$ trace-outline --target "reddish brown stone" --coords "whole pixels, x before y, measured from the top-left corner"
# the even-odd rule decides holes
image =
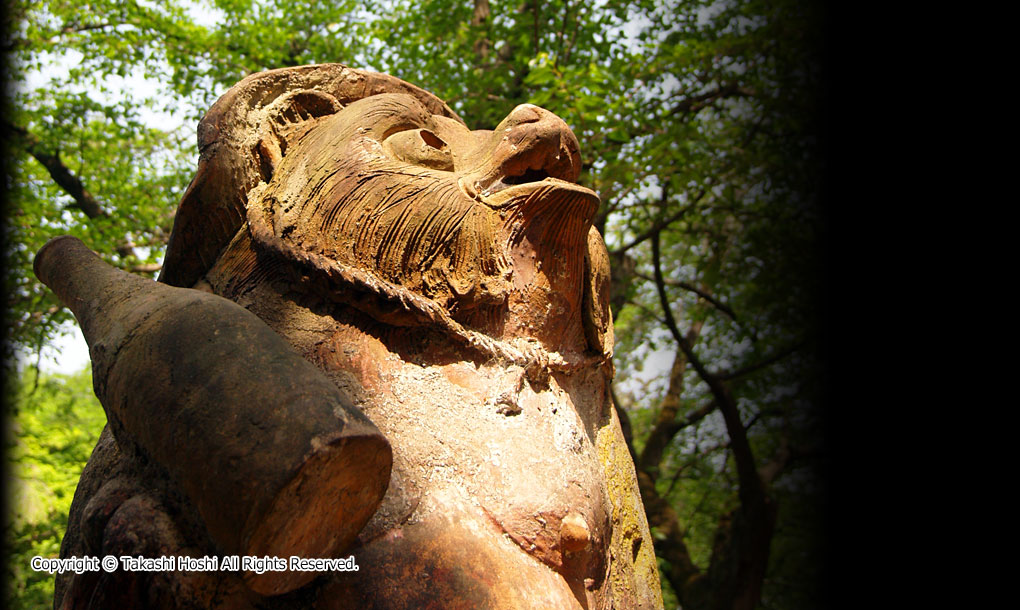
[[[207,607],[346,608],[657,608],[662,606],[655,559],[631,463],[609,397],[613,345],[607,253],[591,221],[600,202],[594,192],[575,183],[582,169],[577,141],[564,121],[542,108],[522,104],[493,130],[471,131],[440,99],[397,79],[333,64],[267,72],[244,79],[215,104],[199,127],[201,157],[197,174],[180,205],[160,281],[224,296],[254,314],[376,425],[392,446],[392,466],[385,495],[349,550],[360,569],[324,574],[312,581],[270,577],[268,586],[236,572],[209,576],[155,575],[128,581],[133,599],[199,601]],[[342,505],[370,506],[353,485],[331,489],[343,472],[373,480],[358,462],[304,456],[297,482],[270,485],[278,499],[260,536],[237,536],[244,515],[209,510],[226,502],[227,488],[189,486],[186,476],[162,477],[138,461],[145,451],[114,451],[106,434],[71,507],[85,532],[70,527],[62,554],[80,554],[109,513],[135,496],[116,487],[103,490],[102,481],[159,481],[148,494],[167,509],[181,552],[222,554],[232,548],[277,548],[279,541],[316,539],[328,502],[297,502],[309,490]],[[207,458],[214,437],[195,440],[209,450],[168,451],[189,439],[174,437],[156,460],[168,473],[205,467],[212,480],[259,468],[294,469],[292,451],[250,448],[227,465]],[[110,418],[124,448],[160,445],[145,434],[160,415],[146,410],[130,427]],[[274,396],[301,395],[301,382],[262,366],[248,366],[250,383],[275,385]],[[151,373],[155,381],[139,395],[181,392],[179,363]],[[283,433],[303,417],[300,405],[283,407],[284,419],[257,423],[261,434]],[[81,587],[58,582],[58,602],[81,608]],[[248,403],[258,401],[248,389],[231,385],[219,391]],[[131,394],[131,386],[110,382],[97,366],[97,383],[117,387],[117,397]],[[260,347],[235,357],[243,364],[264,357]],[[215,423],[216,407],[202,425],[219,433],[230,429]],[[103,596],[114,582],[87,583]],[[261,479],[240,496],[258,497]]]

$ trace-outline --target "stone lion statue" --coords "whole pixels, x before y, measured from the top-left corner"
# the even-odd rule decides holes
[[[592,221],[600,199],[577,182],[582,166],[577,138],[560,118],[536,105],[518,105],[493,130],[471,130],[441,99],[394,77],[329,64],[269,71],[246,77],[216,102],[199,125],[199,168],[180,204],[159,284],[222,296],[258,317],[372,424],[389,443],[393,459],[360,478],[381,477],[377,495],[357,496],[357,481],[335,495],[316,495],[315,520],[345,503],[361,502],[363,517],[340,517],[335,527],[352,530],[343,537],[302,525],[307,505],[290,499],[261,545],[217,534],[231,527],[233,488],[216,484],[232,467],[198,458],[202,450],[148,451],[148,443],[165,443],[174,417],[157,414],[104,431],[77,488],[61,556],[218,557],[220,569],[88,572],[58,576],[55,607],[356,608],[661,608],[656,561],[631,462],[610,397],[613,343],[607,250]],[[294,572],[225,564],[224,557],[253,548],[270,549],[277,538],[302,539],[297,547],[347,558],[356,569]],[[241,384],[285,385],[287,375],[241,358]],[[231,442],[228,424],[200,423],[199,448]],[[255,494],[262,475],[246,475],[246,461],[275,459],[246,450],[229,461]],[[320,464],[286,487],[294,498],[315,487],[329,467]],[[298,412],[266,424],[245,422],[269,438],[303,418]],[[359,450],[349,449],[345,469],[358,473]],[[194,407],[219,414],[218,397]],[[136,384],[129,391],[139,397],[159,392]],[[186,477],[196,484],[182,484],[179,463],[190,459]],[[166,364],[168,385],[183,365]]]

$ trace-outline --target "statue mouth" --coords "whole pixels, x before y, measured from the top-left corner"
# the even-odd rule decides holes
[[[556,203],[560,201],[584,201],[585,214],[589,216],[593,215],[600,203],[598,195],[594,191],[561,176],[552,175],[545,169],[530,169],[497,177],[486,184],[469,176],[459,178],[460,189],[469,197],[497,210],[527,203]]]
[[[484,189],[483,193],[493,194],[513,186],[542,182],[550,178],[569,183],[573,182],[567,172],[556,170],[560,168],[541,165],[537,167],[529,167],[525,169],[509,170],[501,168],[505,173],[504,175],[497,174],[494,181],[490,183],[488,187]]]

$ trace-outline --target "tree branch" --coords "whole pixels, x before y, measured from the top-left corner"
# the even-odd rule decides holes
[[[84,186],[80,178],[71,171],[60,159],[59,152],[51,153],[43,149],[37,137],[26,129],[6,122],[4,128],[20,137],[27,152],[43,166],[57,185],[74,199],[74,206],[81,210],[91,219],[106,217],[110,215],[99,202]],[[115,245],[115,251],[124,258],[134,255],[134,244],[127,242]],[[151,265],[139,265],[130,269],[140,272],[150,272]]]
[[[638,469],[638,482],[649,523],[656,530],[655,550],[658,557],[667,561],[669,568],[662,571],[673,588],[682,599],[689,597],[692,589],[704,587],[704,575],[693,562],[684,539],[684,529],[674,508],[656,491],[654,481],[648,473]]]
[[[473,14],[470,23],[473,27],[480,28],[484,26],[491,14],[491,8],[488,0],[475,0]],[[475,42],[473,51],[479,59],[481,63],[485,63],[488,57],[491,43],[487,35],[483,35]]]
[[[158,272],[162,269],[162,265],[157,263],[153,263],[149,264],[140,264],[129,267],[129,271],[136,273],[154,273]]]
[[[667,328],[689,362],[709,388],[723,416],[731,443],[737,469],[741,502],[746,505],[759,505],[765,501],[765,490],[756,470],[753,455],[735,402],[729,390],[720,379],[710,373],[694,352],[691,345],[680,331],[672,312],[672,307],[665,289],[661,266],[660,237],[657,231],[651,236],[653,266],[655,274],[655,283]],[[668,189],[663,188],[661,203],[663,209],[668,198]]]
[[[693,351],[691,344],[681,333],[677,325],[663,281],[659,232],[651,237],[653,267],[655,274],[655,284],[666,324],[671,334],[688,361],[708,387],[723,417],[737,472],[739,506],[729,515],[724,516],[717,527],[716,541],[707,575],[688,590],[678,591],[682,604],[689,606],[699,606],[699,602],[689,603],[690,598],[700,596],[704,579],[712,583],[712,607],[724,607],[736,610],[750,610],[756,606],[760,598],[776,516],[776,507],[766,490],[765,483],[755,466],[754,457],[735,401],[728,387],[717,377],[709,372]],[[664,210],[668,195],[664,188],[660,206]]]
[[[666,285],[680,288],[694,293],[708,302],[732,319],[737,322],[737,317],[730,307],[720,301],[704,290],[692,284],[678,280],[664,279]],[[641,273],[635,273],[635,275],[648,281],[655,281],[653,278]]]
[[[786,357],[800,349],[806,344],[802,341],[794,345],[781,350],[774,354],[756,363],[751,364],[731,372],[720,372],[715,376],[722,381],[727,381],[735,379],[771,365]]]
[[[102,29],[123,25],[135,25],[122,22],[120,23],[106,23],[83,25],[67,24],[60,29],[60,34],[78,33],[91,30]]]
[[[670,411],[664,408],[660,411],[660,420],[649,434],[645,447],[638,463],[644,470],[650,473],[657,472],[666,448],[672,440],[680,431],[697,423],[717,409],[716,401],[711,401],[703,406],[689,412],[680,420],[668,419]],[[671,413],[675,416],[676,411],[672,409]]]
[[[751,97],[755,95],[755,92],[745,87],[741,87],[734,82],[699,95],[687,97],[671,109],[670,115],[674,116],[678,114],[686,115],[691,113],[695,113],[708,106],[717,100],[729,97]]]
[[[656,423],[649,435],[639,460],[636,465],[649,474],[653,479],[657,479],[659,468],[665,449],[676,433],[676,419],[681,403],[680,399],[683,389],[683,379],[686,368],[686,361],[682,353],[677,352],[670,370],[668,387],[661,401]]]
[[[789,445],[784,436],[781,440],[781,445],[775,457],[768,463],[763,466],[759,469],[760,475],[766,484],[770,484],[788,467],[795,462],[816,457],[822,454],[822,450],[820,446],[797,447]]]
[[[580,3],[577,8],[578,13],[573,20],[573,27],[569,41],[564,52],[561,46],[561,52],[562,58],[558,61],[563,65],[569,65],[572,52],[575,46],[581,20],[580,13],[584,7]],[[570,3],[568,0],[565,4],[563,26],[562,28],[565,33],[567,27],[567,21],[570,11]]]
[[[707,188],[703,188],[699,193],[684,206],[674,214],[664,219],[655,222],[652,227],[638,236],[630,242],[610,252],[613,254],[621,254],[658,234],[662,230],[688,213],[704,196],[707,192]],[[664,185],[663,190],[664,196],[667,190]]]
[[[539,10],[539,0],[532,0],[533,22],[533,56],[537,56],[539,54],[540,32],[540,28],[539,19],[540,15]]]
[[[76,207],[80,209],[90,218],[104,217],[109,215],[100,204],[85,188],[82,182],[61,160],[59,156],[59,151],[53,152],[44,150],[36,136],[20,126],[7,124],[9,130],[21,137],[26,150],[34,158],[44,167],[57,185],[72,197]]]

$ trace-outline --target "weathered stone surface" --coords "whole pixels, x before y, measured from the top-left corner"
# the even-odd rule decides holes
[[[201,291],[165,286],[110,267],[73,237],[52,239],[36,256],[35,272],[76,314],[91,350],[95,392],[106,409],[109,427],[124,455],[151,467],[156,479],[168,478],[196,514],[215,547],[230,555],[330,557],[346,550],[379,505],[389,481],[392,454],[388,443],[375,427],[327,377],[300,356],[257,317],[231,301]],[[155,552],[158,540],[171,531],[157,494],[149,493],[136,477],[123,475],[112,478],[89,499],[80,520],[85,545],[115,556]],[[315,575],[307,572],[244,573],[249,588],[263,594],[285,593],[308,583]],[[120,553],[109,552],[108,545],[121,539],[126,546]],[[168,551],[179,546],[172,536],[165,546]]]
[[[562,119],[536,106],[518,106],[492,131],[470,131],[441,100],[400,80],[330,64],[267,72],[246,78],[214,105],[200,126],[201,157],[198,172],[180,206],[161,281],[222,295],[252,312],[316,367],[376,425],[392,446],[392,470],[384,498],[351,547],[359,571],[327,573],[289,593],[269,597],[233,572],[125,578],[121,595],[166,607],[180,606],[308,608],[656,608],[662,605],[654,556],[631,462],[609,396],[612,347],[608,255],[591,221],[599,203],[595,193],[576,184],[581,165],[577,141]],[[149,535],[196,556],[223,551],[203,532],[203,518],[170,482],[153,485],[133,454],[118,450],[105,434],[79,486],[62,555],[80,554],[117,533],[108,523],[130,504],[170,519],[148,519],[162,533]],[[81,580],[58,588],[57,603],[79,608],[86,589],[105,596],[112,583]]]

